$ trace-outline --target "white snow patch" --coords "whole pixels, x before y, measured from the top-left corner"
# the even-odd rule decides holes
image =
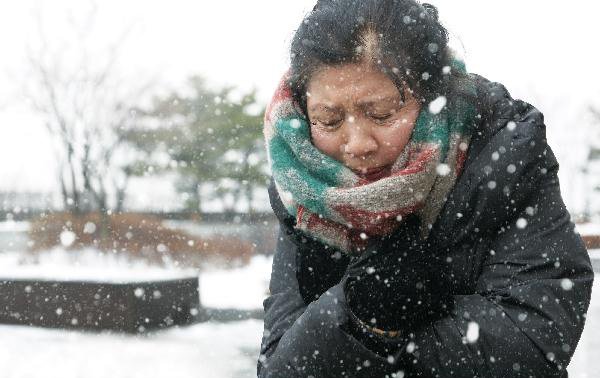
[[[272,256],[257,255],[251,258],[250,263],[244,267],[229,270],[223,269],[202,271],[200,274],[200,296],[202,305],[207,307],[222,308],[253,309],[259,309],[263,307],[263,301],[268,295],[268,290],[272,266]]]
[[[576,224],[575,227],[576,231],[582,235],[600,235],[600,223],[582,223],[580,224]]]
[[[184,269],[173,266],[161,267],[149,264],[142,260],[131,260],[122,255],[102,252],[96,249],[90,248],[68,251],[60,247],[35,253],[11,252],[0,253],[0,277],[4,279],[25,279],[58,280],[70,281],[75,280],[84,280],[96,282],[127,282],[143,280],[168,279],[197,276],[198,272],[193,269]]]
[[[6,221],[0,222],[0,232],[28,232],[30,228],[30,222],[28,221],[15,221],[10,220]]]
[[[200,298],[202,306],[220,308],[261,309],[268,292],[272,263],[272,256],[257,255],[252,257],[248,265],[233,269],[216,268],[208,266],[201,270],[180,267],[169,264],[163,267],[149,264],[141,260],[132,261],[119,254],[105,253],[92,248],[68,251],[63,248],[56,248],[33,255],[28,253],[10,252],[0,253],[0,277],[4,279],[30,279],[74,281],[81,280],[96,282],[128,282],[148,280],[160,280],[199,276]]]

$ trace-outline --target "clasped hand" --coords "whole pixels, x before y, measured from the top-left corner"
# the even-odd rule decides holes
[[[371,248],[351,259],[343,279],[348,306],[356,316],[369,326],[388,331],[403,330],[444,315],[450,308],[452,301],[450,280],[447,273],[446,257],[430,253],[419,240],[419,219],[415,216],[408,216],[395,234],[381,243],[381,250]]]

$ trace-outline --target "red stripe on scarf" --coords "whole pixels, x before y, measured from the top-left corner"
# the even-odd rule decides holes
[[[317,214],[311,213],[309,218],[307,221],[307,229],[317,228],[322,226],[333,229],[342,232],[348,231],[346,230],[350,229],[346,226],[336,222],[334,222],[324,217],[319,217]]]
[[[410,151],[409,158],[408,156],[409,163],[407,167],[397,172],[390,175],[390,177],[394,177],[417,173],[423,171],[426,167],[428,162],[433,159],[435,154],[439,147],[435,146],[428,147],[424,147],[419,151]]]
[[[271,123],[272,117],[271,117],[273,109],[282,102],[286,101],[292,98],[292,94],[291,89],[288,83],[289,77],[289,70],[284,75],[280,81],[276,90],[265,112],[264,123]]]
[[[304,214],[304,207],[302,206],[298,206],[297,211],[297,224],[300,224],[302,220],[302,218]]]
[[[467,152],[459,148],[461,147],[457,147],[457,157],[455,173],[456,171],[456,177],[458,177],[462,171],[465,162],[467,157]]]
[[[423,207],[424,203],[419,201],[417,204],[396,210],[384,212],[373,212],[366,210],[358,209],[349,205],[338,206],[334,207],[334,210],[343,216],[352,226],[355,229],[361,230],[368,234],[377,235],[384,235],[389,233],[398,227],[399,223],[397,219],[398,216],[404,216],[410,214]]]

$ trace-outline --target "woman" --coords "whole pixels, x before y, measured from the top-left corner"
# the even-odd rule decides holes
[[[264,130],[273,180],[268,193],[281,226],[270,283],[270,296],[264,301],[265,326],[258,366],[258,377],[564,377],[582,331],[594,279],[589,257],[562,201],[557,175],[558,163],[546,142],[543,116],[529,104],[511,98],[503,86],[467,72],[447,46],[447,33],[438,21],[436,8],[410,0],[322,0],[300,25],[291,45],[291,66],[266,113]]]

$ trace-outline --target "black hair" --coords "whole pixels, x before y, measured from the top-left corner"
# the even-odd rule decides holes
[[[325,65],[334,65],[346,63],[359,63],[366,60],[371,60],[395,83],[401,93],[406,85],[423,102],[431,101],[441,95],[448,95],[457,82],[468,77],[457,70],[444,68],[450,66],[452,58],[447,47],[448,43],[448,33],[439,21],[437,9],[433,5],[420,3],[414,0],[319,0],[312,11],[306,15],[296,32],[291,44],[291,58],[290,83],[294,98],[306,115],[306,90],[311,77],[317,70]]]

